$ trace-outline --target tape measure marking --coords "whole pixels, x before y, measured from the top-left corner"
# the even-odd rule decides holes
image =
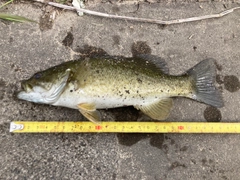
[[[19,133],[240,133],[240,123],[234,123],[220,122],[216,123],[202,122],[103,122],[97,125],[91,122],[67,122],[49,121],[45,122],[39,121],[15,121],[10,123],[10,132]]]

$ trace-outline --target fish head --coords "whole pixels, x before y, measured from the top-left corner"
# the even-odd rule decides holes
[[[32,77],[27,80],[23,80],[21,83],[22,91],[19,92],[17,96],[20,99],[37,103],[50,104],[52,104],[57,101],[60,96],[64,90],[68,80],[71,71],[70,69],[54,67],[44,71],[35,73]]]

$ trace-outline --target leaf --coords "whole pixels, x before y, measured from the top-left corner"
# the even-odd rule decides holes
[[[38,23],[35,21],[21,16],[13,15],[8,14],[0,13],[0,19],[6,20],[10,21],[23,23],[24,22],[33,22]]]
[[[12,0],[9,1],[2,5],[0,7],[1,8],[7,5],[12,2],[14,1]]]

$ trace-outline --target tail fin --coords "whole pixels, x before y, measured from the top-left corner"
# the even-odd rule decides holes
[[[214,85],[215,79],[215,75],[216,71],[214,61],[216,60],[212,59],[208,59],[201,61],[201,62],[186,72],[194,79],[196,89],[195,93],[195,96],[192,98],[202,102],[203,102],[212,106],[217,107],[223,107],[224,104],[220,93],[216,88]]]

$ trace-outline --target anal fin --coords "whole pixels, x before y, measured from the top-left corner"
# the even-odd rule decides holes
[[[82,103],[78,105],[79,110],[83,116],[87,118],[89,120],[93,122],[93,123],[100,124],[101,120],[101,117],[99,111],[97,111],[94,104],[88,103]]]
[[[166,99],[162,99],[159,101],[155,102],[151,104],[145,105],[138,105],[134,106],[135,108],[140,110],[145,114],[152,118],[152,119],[161,120],[165,120],[168,116],[170,112],[171,108],[173,104],[173,102],[171,98],[164,98]]]

